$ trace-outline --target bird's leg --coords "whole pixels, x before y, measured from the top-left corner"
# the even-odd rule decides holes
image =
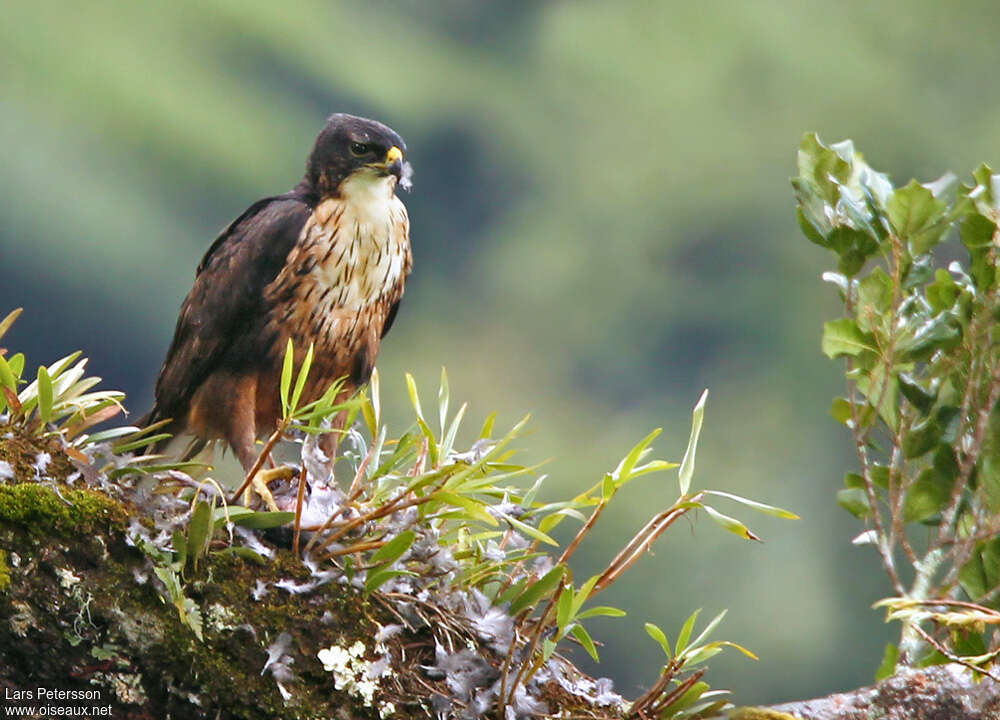
[[[246,378],[237,392],[230,399],[229,425],[227,435],[227,440],[233,448],[245,472],[249,474],[257,464],[258,454],[256,447],[256,378]],[[244,494],[244,503],[249,506],[252,501],[252,491],[259,495],[270,510],[275,511],[279,509],[268,486],[272,482],[279,479],[289,479],[294,476],[294,469],[289,467],[273,467],[267,470],[258,468]]]
[[[328,459],[328,467],[332,477],[334,469],[339,442],[347,419],[347,415],[346,411],[341,411],[334,418],[331,424],[330,431],[321,435],[318,440],[318,444],[323,453]]]

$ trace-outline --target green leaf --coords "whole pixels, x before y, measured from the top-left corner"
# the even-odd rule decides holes
[[[897,189],[888,200],[887,210],[890,221],[896,234],[909,243],[910,251],[914,256],[926,253],[938,243],[947,227],[946,219],[944,215],[945,205],[935,198],[931,190],[913,180],[907,186]]]
[[[941,512],[948,503],[951,497],[953,483],[950,478],[941,476],[934,468],[925,469],[906,492],[903,513],[905,522],[918,522],[923,521]]]
[[[723,610],[712,619],[708,624],[691,643],[691,646],[697,647],[715,630],[722,621],[728,612],[727,610]]]
[[[581,644],[595,662],[599,662],[599,658],[595,643],[590,635],[584,627],[578,624],[574,626],[571,632]]]
[[[53,393],[52,382],[46,367],[40,365],[37,372],[38,394],[38,413],[39,417],[43,423],[49,423],[52,417],[53,403]]]
[[[296,382],[288,407],[289,413],[294,413],[297,408],[313,361],[314,349],[313,343],[310,343],[308,350],[300,368]]]
[[[822,352],[832,359],[845,355],[856,356],[866,351],[876,352],[872,338],[860,330],[853,318],[843,318],[824,323],[822,343]]]
[[[294,521],[295,516],[295,512],[255,512],[233,515],[231,509],[231,514],[232,522],[236,525],[253,529],[268,529],[282,526]]]
[[[214,524],[212,507],[207,501],[197,501],[188,528],[187,539],[188,554],[192,561],[196,571],[199,559],[207,553],[209,543],[211,539]]]
[[[594,606],[576,615],[575,619],[579,621],[593,617],[603,616],[610,617],[623,617],[627,615],[626,611],[612,606]]]
[[[600,578],[600,574],[591,577],[581,585],[580,589],[575,592],[573,601],[572,612],[573,616],[577,616],[583,604],[590,595],[597,582]]]
[[[694,684],[676,700],[660,711],[659,717],[664,718],[671,718],[692,705],[711,687],[705,681],[699,681]]]
[[[573,616],[572,611],[574,602],[574,591],[572,585],[568,585],[563,587],[557,606],[557,626],[560,630],[564,630],[568,625]]]
[[[740,496],[720,491],[715,491],[709,490],[704,493],[709,494],[729,499],[747,506],[760,512],[777,517],[785,519],[799,519],[799,516],[787,510],[744,498]]]
[[[675,647],[675,655],[679,655],[687,648],[696,620],[702,609],[698,609],[693,612],[686,620],[681,629]]]
[[[242,546],[233,546],[220,551],[220,554],[230,554],[255,563],[261,566],[267,565],[267,559],[263,556],[248,547]]]
[[[692,426],[688,444],[682,460],[679,472],[679,484],[681,495],[687,495],[695,467],[695,457],[697,449],[697,445],[703,421],[705,405],[709,391],[705,389],[702,394],[692,413]]]
[[[479,439],[487,439],[492,438],[496,417],[496,412],[494,411],[489,414],[485,420],[479,434]]]
[[[446,431],[446,425],[450,394],[449,385],[446,370],[442,367],[438,396],[439,406],[440,431],[443,436]]]
[[[662,428],[656,428],[651,432],[642,440],[634,446],[620,463],[612,475],[619,487],[632,478],[632,470],[636,465],[649,451],[648,445],[662,432]]]
[[[406,373],[405,376],[407,390],[411,404],[415,412],[418,419],[422,420],[423,416],[417,386],[414,378],[411,373]]]
[[[182,530],[179,528],[172,533],[172,543],[175,555],[174,563],[176,567],[182,569],[186,566],[188,556],[187,539]]]
[[[937,398],[937,394],[930,392],[921,385],[917,380],[907,373],[900,373],[897,377],[897,382],[901,393],[911,405],[917,409],[922,415],[926,416],[931,410]]]
[[[865,490],[861,488],[845,488],[837,491],[837,501],[839,505],[856,517],[862,519],[870,515],[871,510]]]
[[[17,391],[17,379],[3,355],[0,355],[0,386],[6,387],[16,393]]]
[[[657,641],[665,653],[668,659],[673,657],[670,644],[665,634],[657,625],[648,622],[644,624],[646,631],[653,639]]]
[[[838,397],[833,400],[830,411],[831,416],[838,422],[843,424],[847,424],[852,421],[852,412],[850,403],[846,398]]]
[[[366,578],[365,587],[365,592],[370,594],[374,592],[386,582],[395,577],[404,576],[416,576],[416,573],[403,570],[394,570],[382,568],[371,571]]]
[[[603,478],[602,483],[602,492],[601,494],[602,500],[607,501],[611,499],[616,492],[617,488],[614,478],[611,474],[606,473]]]
[[[875,677],[876,683],[891,676],[895,673],[896,666],[899,656],[898,647],[891,643],[887,643],[884,653],[882,661],[876,672]]]
[[[289,394],[291,386],[294,363],[294,347],[290,337],[287,342],[280,379],[280,397],[283,414],[283,417],[287,417],[289,413]]]
[[[451,505],[459,507],[468,512],[471,517],[492,526],[498,526],[498,521],[493,515],[488,512],[484,503],[473,498],[456,493],[443,490],[439,490],[434,494],[438,499]]]
[[[859,327],[864,331],[869,331],[882,326],[893,301],[893,281],[881,267],[875,267],[869,275],[858,282],[858,305],[856,311]]]
[[[706,512],[715,522],[728,531],[749,540],[761,541],[761,539],[753,533],[741,522],[716,510],[708,505],[704,505],[703,508]]]
[[[415,532],[411,530],[407,530],[400,533],[380,548],[373,554],[370,560],[371,564],[380,563],[390,565],[395,562],[410,548],[414,541],[416,536]]]
[[[520,614],[523,610],[534,607],[538,602],[552,593],[559,585],[566,571],[566,567],[558,564],[541,578],[527,587],[524,592],[511,603],[510,613],[514,616]]]
[[[17,319],[22,312],[24,308],[16,308],[4,317],[0,322],[0,338],[2,338]]]

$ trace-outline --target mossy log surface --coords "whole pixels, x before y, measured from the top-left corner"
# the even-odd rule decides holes
[[[0,705],[42,706],[35,689],[99,691],[100,702],[78,702],[77,706],[110,706],[110,718],[376,718],[379,714],[349,694],[336,690],[334,679],[317,658],[317,652],[337,637],[345,647],[359,640],[371,646],[379,609],[364,602],[357,592],[333,582],[307,595],[273,591],[258,601],[250,593],[257,579],[307,581],[310,573],[288,553],[280,553],[263,566],[230,554],[212,553],[185,585],[185,593],[202,609],[204,639],[200,641],[153,585],[147,556],[126,542],[126,525],[133,511],[127,504],[93,490],[15,481],[33,473],[23,457],[40,451],[21,438],[0,432],[0,458],[13,467],[18,477],[0,486],[0,696]],[[286,684],[290,698],[284,699],[273,676],[261,672],[268,660],[267,649],[282,632],[290,635],[296,682]],[[427,717],[417,701],[412,709],[397,707],[396,717]],[[48,449],[67,472],[71,467],[55,445]],[[48,705],[69,706],[73,702],[53,701]]]

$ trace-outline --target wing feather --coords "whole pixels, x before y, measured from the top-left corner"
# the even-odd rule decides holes
[[[181,423],[193,394],[209,375],[219,369],[235,371],[252,368],[266,350],[266,311],[263,290],[280,272],[290,251],[294,246],[312,210],[305,198],[293,191],[284,195],[263,199],[255,203],[223,230],[207,251],[198,268],[194,284],[182,306],[171,345],[156,384],[156,401],[150,421],[170,417]]]

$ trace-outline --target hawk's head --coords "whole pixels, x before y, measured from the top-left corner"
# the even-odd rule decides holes
[[[391,177],[395,178],[393,185],[398,184],[405,189],[409,189],[411,170],[409,163],[405,161],[406,145],[400,135],[387,126],[376,121],[345,114],[333,114],[327,121],[326,125],[319,135],[307,162],[306,178],[321,197],[336,196],[344,180],[359,175],[367,175],[374,179]]]

